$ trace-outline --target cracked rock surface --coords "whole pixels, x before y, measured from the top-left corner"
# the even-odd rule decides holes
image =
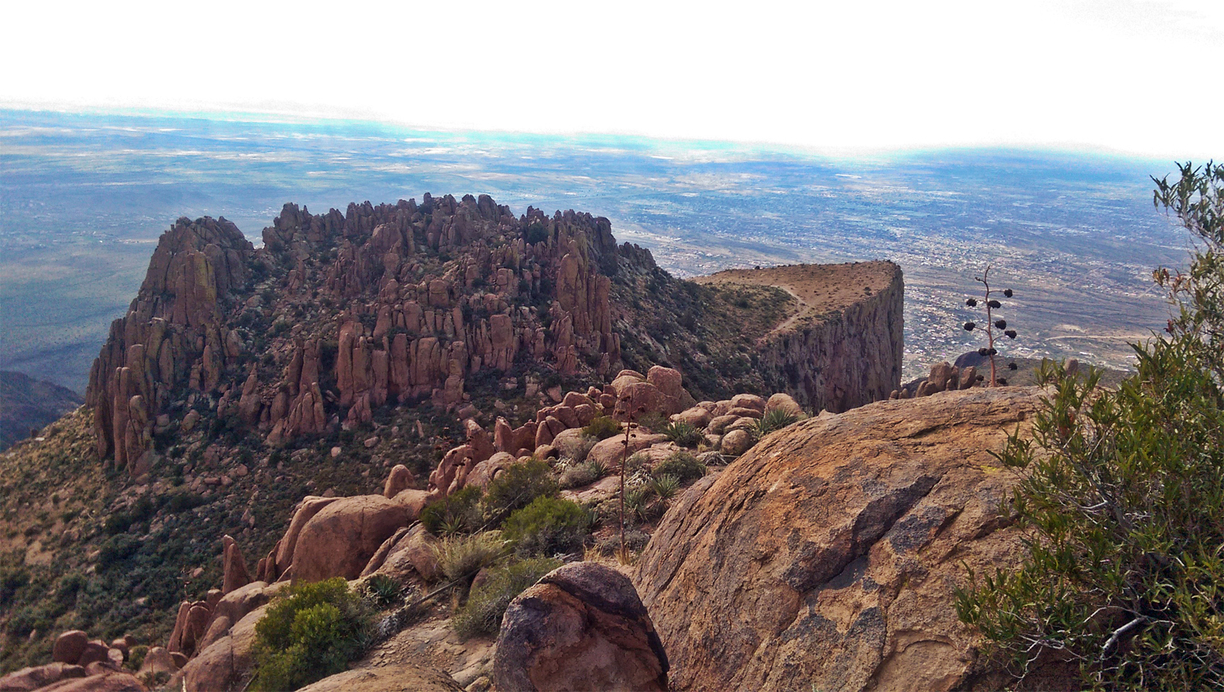
[[[916,400],[879,402],[838,415],[825,414],[771,434],[717,477],[698,482],[667,513],[640,560],[635,583],[667,651],[673,690],[724,689],[949,690],[989,687],[994,676],[977,654],[978,636],[956,619],[954,588],[967,582],[966,564],[981,574],[1016,563],[1021,554],[1020,534],[1000,512],[1018,477],[991,457],[1018,426],[1026,432],[1041,399],[1038,388],[1004,388],[948,392]]]

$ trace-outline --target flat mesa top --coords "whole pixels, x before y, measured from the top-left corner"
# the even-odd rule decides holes
[[[703,284],[735,284],[776,287],[786,291],[798,300],[796,312],[772,331],[782,331],[808,318],[813,318],[846,308],[887,289],[899,269],[895,264],[885,261],[871,261],[839,264],[798,264],[755,269],[733,269],[693,278],[695,282]]]

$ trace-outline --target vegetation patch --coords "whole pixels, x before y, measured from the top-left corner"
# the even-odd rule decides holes
[[[503,525],[503,537],[513,543],[518,554],[522,556],[563,554],[580,551],[589,536],[595,520],[593,514],[572,501],[543,496],[536,499],[526,507],[513,513]]]
[[[487,580],[472,589],[468,600],[454,615],[452,625],[459,636],[465,640],[474,636],[495,634],[499,630],[505,611],[514,598],[538,581],[541,577],[562,565],[560,560],[548,558],[531,558],[489,570]]]

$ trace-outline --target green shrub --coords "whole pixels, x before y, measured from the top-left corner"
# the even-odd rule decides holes
[[[420,521],[429,532],[438,535],[450,535],[473,532],[479,529],[483,523],[481,504],[484,492],[477,486],[467,486],[426,506],[421,512]]]
[[[432,546],[440,571],[449,582],[472,577],[481,569],[492,564],[507,554],[507,542],[501,538],[500,532],[484,532],[466,536],[457,536],[444,538]]]
[[[650,485],[641,485],[626,491],[625,500],[625,511],[628,516],[638,521],[647,522],[661,517],[666,508],[664,502],[656,499],[654,492]]]
[[[532,558],[489,570],[488,580],[473,589],[466,603],[453,617],[452,624],[457,634],[464,640],[474,636],[498,633],[506,608],[516,596],[534,584],[543,576],[562,565],[562,561],[549,558]]]
[[[594,520],[592,514],[572,501],[547,497],[539,497],[526,507],[513,513],[503,525],[503,537],[513,543],[519,555],[524,556],[575,552],[581,549],[589,534]]]
[[[599,461],[592,460],[569,468],[562,474],[559,483],[560,487],[566,489],[584,487],[604,477],[607,473],[606,469]]]
[[[798,421],[799,417],[794,413],[780,409],[774,409],[766,411],[762,418],[757,421],[755,431],[757,437],[762,437],[770,433],[787,427]]]
[[[1019,674],[1036,658],[1079,662],[1083,688],[1110,690],[1203,690],[1224,688],[1224,556],[1224,357],[1224,166],[1208,166],[1205,172],[1185,164],[1178,184],[1157,181],[1156,201],[1172,209],[1201,240],[1186,274],[1157,271],[1157,281],[1168,288],[1180,314],[1168,323],[1167,334],[1136,346],[1138,371],[1113,391],[1097,389],[1100,373],[1068,374],[1062,366],[1044,364],[1039,377],[1056,385],[1050,398],[1033,419],[1032,438],[1010,437],[1000,458],[1009,467],[1025,469],[1011,504],[1019,526],[1027,530],[1024,561],[1015,569],[970,577],[971,587],[957,593],[956,608],[961,620],[977,627]]]
[[[538,497],[555,495],[559,489],[557,482],[553,477],[551,468],[545,460],[532,459],[524,463],[514,464],[507,468],[490,483],[484,499],[485,517],[490,525],[498,524],[516,510],[526,506]]]
[[[659,412],[650,412],[640,416],[635,419],[636,423],[652,432],[661,432],[666,429],[670,421],[667,416]]]
[[[587,425],[582,430],[584,436],[590,437],[601,441],[617,435],[620,431],[620,423],[608,416],[600,415],[595,418]]]
[[[256,639],[254,650],[256,673],[251,685],[251,690],[285,690],[296,689],[343,670],[368,647],[371,635],[371,616],[359,597],[351,591],[342,577],[287,588],[269,607],[264,618],[256,624]]]
[[[683,484],[703,477],[707,471],[706,467],[691,454],[684,451],[676,451],[653,469],[652,474],[656,478],[666,475],[674,476]]]
[[[137,645],[130,648],[127,659],[124,663],[124,668],[134,671],[139,671],[149,648],[147,645]]]
[[[663,433],[669,440],[683,447],[696,447],[700,442],[704,440],[704,433],[689,423],[682,421],[676,421],[669,424],[664,428]]]
[[[661,474],[651,479],[648,485],[654,494],[664,501],[668,501],[678,493],[680,486],[680,481],[678,477],[668,474]]]
[[[372,574],[362,582],[360,589],[361,595],[376,607],[385,608],[402,600],[404,593],[404,588],[396,579],[384,574]]]

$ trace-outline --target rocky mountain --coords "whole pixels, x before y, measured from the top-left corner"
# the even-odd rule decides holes
[[[608,220],[571,211],[547,215],[533,208],[518,216],[486,197],[425,197],[421,203],[359,204],[317,215],[289,203],[265,231],[257,249],[226,219],[180,219],[162,236],[129,314],[115,322],[92,370],[85,406],[0,457],[0,503],[3,514],[0,622],[5,629],[2,670],[48,660],[54,632],[70,628],[167,643],[183,604],[212,606],[208,592],[230,584],[239,560],[249,580],[284,580],[289,569],[335,572],[331,563],[300,567],[282,551],[303,498],[377,495],[390,502],[395,526],[417,516],[422,505],[463,487],[469,478],[485,483],[525,454],[565,461],[559,449],[595,416],[611,416],[624,397],[661,417],[685,415],[704,431],[699,444],[730,459],[751,444],[747,431],[764,410],[735,405],[732,396],[790,392],[812,410],[840,410],[885,396],[899,385],[901,279],[895,264],[876,263],[849,270],[856,293],[803,323],[789,321],[799,307],[797,298],[767,281],[707,285],[675,279],[657,267],[647,249],[615,242]],[[642,436],[642,448],[661,457],[682,450],[656,434]],[[220,560],[220,537],[234,537]],[[704,401],[705,413],[684,410]]]
[[[10,371],[0,371],[0,451],[6,449],[19,440],[29,437],[33,431],[39,430],[82,404],[80,395],[66,388],[53,383],[34,379],[22,373]]]

